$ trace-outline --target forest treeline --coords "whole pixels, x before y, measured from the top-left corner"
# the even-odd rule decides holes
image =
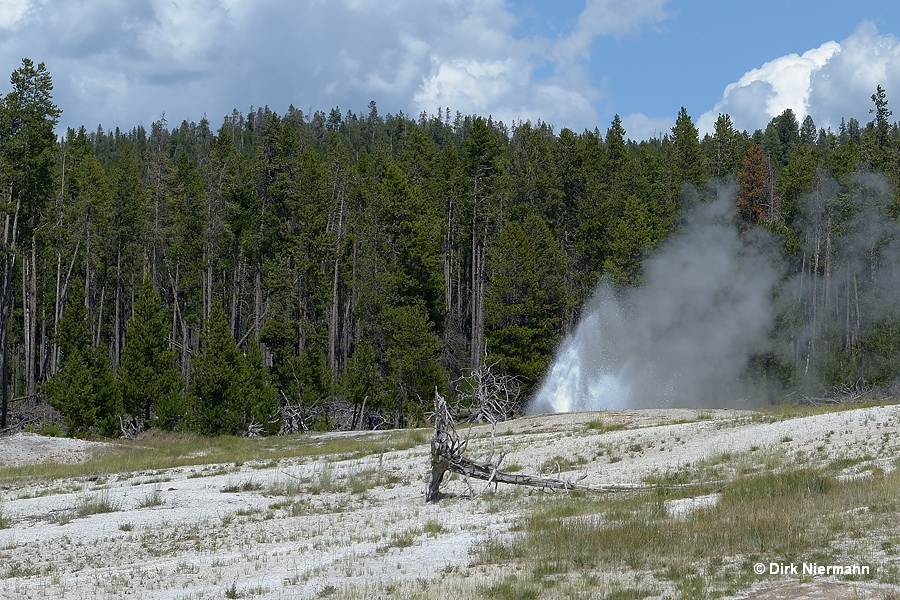
[[[51,77],[44,66],[26,59],[11,77],[12,90],[0,98],[0,216],[3,220],[0,288],[3,412],[49,402],[71,434],[117,435],[124,426],[194,430],[205,434],[285,431],[304,425],[317,428],[401,426],[421,423],[436,388],[454,398],[469,382],[465,376],[483,364],[518,381],[523,402],[539,382],[560,340],[578,321],[580,308],[603,277],[619,286],[640,286],[642,260],[680,225],[685,203],[711,181],[736,180],[735,224],[743,233],[762,226],[779,236],[792,266],[785,280],[802,274],[811,293],[787,293],[779,331],[793,331],[784,348],[759,357],[748,367],[793,388],[807,384],[810,372],[829,386],[888,384],[900,373],[897,316],[866,309],[860,298],[889,243],[888,232],[846,265],[841,242],[859,213],[860,189],[879,198],[879,223],[896,220],[900,127],[891,121],[884,89],[874,91],[872,122],[847,121],[834,133],[787,110],[755,133],[736,130],[728,115],[719,115],[714,132],[702,137],[684,107],[670,132],[648,141],[630,142],[617,115],[606,129],[578,133],[541,122],[508,124],[438,108],[437,114],[381,115],[373,101],[364,115],[335,109],[307,114],[291,106],[282,116],[266,107],[231,113],[214,131],[210,121],[154,124],[125,131],[71,129],[59,140],[53,131],[61,111],[53,102]],[[886,174],[884,186],[860,179],[864,173]]]

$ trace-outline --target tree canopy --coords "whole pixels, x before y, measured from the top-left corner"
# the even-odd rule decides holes
[[[701,136],[687,110],[681,106],[672,129],[650,140],[631,142],[618,115],[606,128],[579,133],[540,122],[501,123],[478,115],[381,114],[373,101],[364,115],[335,109],[307,114],[292,106],[281,115],[266,107],[228,114],[216,131],[206,119],[171,126],[165,119],[126,131],[70,130],[58,140],[53,132],[60,111],[52,101],[52,81],[44,65],[25,59],[0,100],[0,211],[5,223],[0,251],[0,342],[3,358],[4,420],[8,401],[51,403],[72,433],[113,435],[122,421],[215,434],[278,432],[288,406],[310,427],[393,426],[421,424],[435,389],[452,397],[461,378],[486,360],[520,383],[524,399],[539,383],[560,340],[572,329],[600,279],[624,287],[641,285],[643,261],[681,224],[685,208],[709,182],[736,182],[734,225],[745,234],[763,226],[782,240],[793,273],[819,285],[815,298],[798,292],[783,318],[797,335],[791,352],[771,354],[786,388],[808,385],[810,367],[829,385],[885,385],[900,376],[891,339],[900,317],[876,299],[872,272],[856,267],[893,260],[893,225],[898,217],[897,181],[900,132],[881,86],[874,92],[871,123],[845,122],[835,133],[787,110],[758,132],[737,131],[728,115],[719,115],[712,133]],[[865,230],[875,221],[883,225],[861,255],[853,232]],[[812,330],[816,337],[802,346],[800,339]]]

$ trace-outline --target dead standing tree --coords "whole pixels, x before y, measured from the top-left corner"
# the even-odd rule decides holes
[[[487,349],[481,365],[471,371],[469,375],[461,379],[457,387],[461,406],[457,408],[457,416],[464,410],[468,413],[469,419],[477,421],[486,421],[495,427],[497,422],[510,419],[519,409],[519,382],[514,376],[497,373],[497,362],[488,362]]]

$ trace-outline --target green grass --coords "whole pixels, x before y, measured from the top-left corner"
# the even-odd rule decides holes
[[[432,537],[437,537],[437,535],[443,532],[444,528],[442,524],[438,521],[434,520],[428,520],[423,526],[423,533]]]
[[[623,430],[627,427],[623,424],[610,424],[598,419],[587,422],[586,426],[586,430],[602,433],[613,431]]]
[[[219,465],[219,471],[229,472],[228,464],[239,465],[249,461],[267,463],[284,458],[313,458],[327,456],[348,459],[407,449],[427,443],[431,432],[426,430],[419,429],[389,432],[374,432],[357,436],[322,436],[298,435],[264,438],[247,438],[231,436],[205,437],[194,434],[154,431],[137,440],[115,440],[106,451],[91,459],[73,464],[41,464],[11,467],[0,467],[0,478],[8,483],[127,473],[190,466],[209,465],[210,473],[202,472],[197,476],[220,474],[211,465]]]
[[[47,575],[53,568],[49,566],[41,568],[33,566],[26,561],[22,562],[13,561],[5,565],[5,570],[1,576],[6,579],[13,578],[27,578]]]
[[[148,508],[157,507],[163,505],[165,502],[162,496],[160,486],[154,486],[154,488],[143,498],[139,501],[138,506],[140,508]]]
[[[220,491],[224,493],[233,493],[257,491],[263,488],[262,484],[255,482],[251,478],[241,483],[235,484],[230,484],[222,487]]]
[[[761,450],[756,448],[747,453],[735,454],[727,451],[709,456],[690,464],[686,464],[675,470],[662,473],[655,473],[645,478],[645,482],[652,485],[669,486],[716,481],[751,475],[767,471],[778,471],[783,469],[790,459],[786,451],[782,448],[769,448]]]
[[[865,408],[872,408],[897,404],[897,400],[881,399],[872,399],[861,402],[814,405],[791,403],[781,403],[764,406],[758,409],[753,419],[765,422],[777,421],[795,418],[840,412]]]
[[[82,518],[94,515],[119,511],[120,506],[115,502],[110,499],[108,490],[103,490],[99,492],[84,494],[79,496],[76,503],[75,514],[78,518]]]
[[[702,598],[740,591],[758,579],[750,566],[757,561],[800,562],[804,560],[826,563],[832,560],[862,560],[866,557],[832,554],[837,541],[871,537],[871,532],[891,532],[899,511],[896,500],[900,491],[900,473],[877,474],[865,480],[838,482],[824,470],[802,469],[784,472],[747,475],[721,487],[721,498],[717,505],[700,509],[681,520],[668,517],[664,505],[665,495],[653,490],[614,498],[578,497],[554,498],[518,522],[515,537],[489,539],[476,552],[476,564],[524,566],[534,579],[553,582],[554,587],[583,573],[652,573],[656,582],[673,587],[677,598]],[[489,590],[502,595],[533,589],[520,581],[509,581]]]
[[[539,470],[542,473],[555,473],[563,471],[568,471],[587,464],[587,460],[581,455],[569,458],[557,455],[552,458],[545,461],[540,465]]]
[[[533,581],[527,581],[513,575],[508,575],[501,582],[480,587],[479,591],[486,598],[500,600],[535,600],[540,598],[541,592],[540,587]]]

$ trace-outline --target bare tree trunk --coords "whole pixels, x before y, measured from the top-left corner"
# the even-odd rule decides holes
[[[121,351],[123,343],[122,334],[122,303],[123,299],[122,288],[122,255],[121,246],[117,250],[117,257],[115,287],[114,312],[114,323],[112,357],[112,367],[114,372],[117,370],[121,355]]]
[[[181,356],[183,373],[184,373],[186,380],[191,375],[191,366],[190,351],[192,344],[187,318],[181,318],[180,321],[181,325],[182,343],[182,352]]]
[[[233,277],[232,288],[231,317],[232,335],[237,339],[239,333],[241,316],[240,305],[240,282],[242,275],[242,268],[243,256],[242,251],[239,250],[236,258]]]
[[[61,268],[62,254],[59,250],[57,254],[58,260],[57,272],[56,293],[53,327],[53,340],[58,339],[58,334],[59,322],[61,318],[68,286],[70,282],[80,244],[80,238],[77,243],[68,267],[66,274],[65,279],[61,281]],[[50,374],[56,373],[60,360],[60,350],[54,341],[51,352],[50,363]]]
[[[254,286],[254,316],[253,333],[254,339],[262,352],[265,357],[265,352],[260,343],[260,334],[262,326],[262,320],[265,312],[262,279],[262,257],[257,257],[257,263],[255,271]]]
[[[31,322],[32,318],[30,312],[31,305],[28,297],[30,289],[27,283],[30,279],[29,274],[29,267],[30,257],[26,254],[23,258],[21,272],[21,287],[23,322],[23,342],[25,375],[26,385],[26,395],[29,395],[27,390],[31,388],[29,384],[31,377],[32,364],[33,340],[30,335],[32,333]]]
[[[29,367],[26,379],[26,395],[30,398],[34,397],[36,392],[37,372],[37,358],[36,351],[37,329],[37,270],[38,266],[37,259],[37,250],[36,236],[32,234],[31,255],[31,263],[29,283],[30,290],[29,295],[29,306],[30,320],[28,324],[30,330],[29,337],[31,343]]]
[[[344,304],[344,312],[342,328],[341,343],[342,351],[340,364],[337,375],[339,376],[341,371],[349,358],[351,347],[351,341],[353,333],[352,328],[352,323],[353,307],[355,307],[357,299],[355,286],[351,286],[349,292],[350,296]],[[351,275],[351,281],[355,281],[357,273],[357,244],[354,242],[352,250]]]
[[[470,346],[470,364],[474,367],[480,359],[480,351],[478,347],[477,333],[476,333],[478,293],[478,252],[476,240],[477,234],[477,214],[475,206],[473,205],[472,213],[471,232],[471,262],[470,285],[470,299],[469,314],[470,320],[469,328]]]
[[[828,318],[830,303],[830,299],[832,251],[831,216],[829,215],[826,220],[825,243],[824,278],[823,307],[823,317]]]
[[[187,330],[188,328],[186,319],[182,312],[179,298],[180,292],[180,264],[176,264],[175,271],[175,277],[172,282],[173,306],[173,316],[171,338],[172,336],[172,345],[175,345],[180,333],[181,345],[180,343],[182,373],[186,378],[190,376],[189,365],[189,359],[190,343]]]
[[[336,184],[333,193],[338,201],[336,222],[332,225],[334,233],[334,258],[332,266],[332,290],[331,305],[328,317],[328,365],[333,377],[337,377],[339,373],[338,356],[338,350],[340,343],[340,335],[339,326],[341,321],[340,304],[340,263],[341,249],[343,242],[344,216],[344,189],[340,184]]]
[[[452,244],[452,223],[453,203],[451,198],[449,204],[447,214],[446,231],[444,243],[444,268],[445,290],[445,301],[448,313],[452,313],[453,293],[453,279],[451,270],[453,249]]]
[[[106,285],[104,284],[101,288],[101,294],[98,313],[96,331],[95,336],[94,345],[99,347],[101,339],[103,316],[105,300],[105,291]]]
[[[810,358],[815,362],[816,356],[816,341],[818,337],[819,297],[819,288],[820,284],[818,274],[820,255],[820,236],[819,227],[817,226],[815,234],[815,249],[811,269],[812,299],[811,306],[812,312],[811,319],[812,333],[810,339]]]
[[[8,333],[9,319],[12,307],[12,299],[14,279],[14,268],[17,249],[18,219],[21,203],[18,199],[11,219],[9,213],[5,216],[2,244],[2,273],[0,273],[0,429],[5,429],[8,424],[8,406],[9,402],[8,375],[9,360],[8,349]],[[10,188],[10,199],[12,196],[12,188]]]
[[[36,385],[36,369],[37,365],[36,354],[37,311],[36,306],[37,285],[36,274],[36,237],[32,234],[30,255],[23,256],[22,273],[23,346],[24,354],[24,371],[25,395],[30,398],[34,396]]]
[[[49,343],[47,337],[47,322],[45,309],[42,308],[41,325],[41,334],[39,367],[37,374],[37,379],[43,381],[47,372],[49,352]]]
[[[485,283],[484,278],[484,248],[480,246],[473,246],[473,266],[471,318],[471,343],[470,360],[472,368],[480,367],[484,351],[484,329],[485,325],[484,302]]]

